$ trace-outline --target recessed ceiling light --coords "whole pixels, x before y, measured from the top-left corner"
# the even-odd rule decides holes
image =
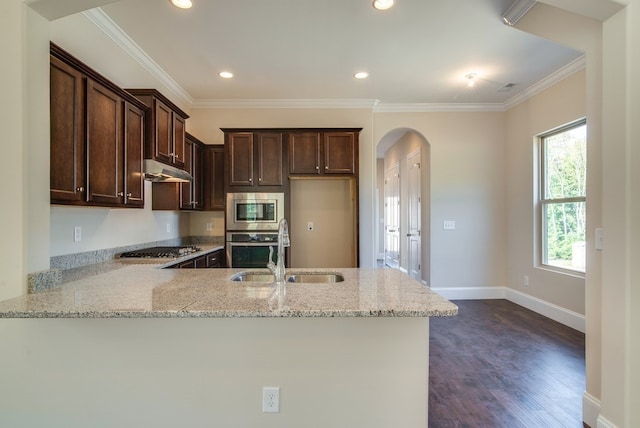
[[[373,7],[378,10],[386,10],[391,8],[394,4],[394,0],[374,0],[373,3]]]
[[[469,73],[465,75],[465,79],[467,80],[467,86],[471,88],[472,87],[475,85],[475,82],[478,76],[477,73]]]
[[[188,9],[192,7],[192,3],[191,0],[171,0],[171,3],[175,6],[182,9]]]
[[[233,73],[232,73],[228,71],[220,71],[222,72],[218,73],[219,76],[225,79],[228,79],[233,78]]]
[[[368,73],[366,72],[357,72],[352,76],[357,79],[364,79],[368,77]]]

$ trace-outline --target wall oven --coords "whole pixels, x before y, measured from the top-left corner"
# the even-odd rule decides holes
[[[279,222],[284,216],[284,193],[227,193],[226,216],[226,227],[227,231],[264,231],[277,230]]]
[[[240,267],[243,268],[265,268],[269,260],[269,249],[273,246],[274,258],[277,253],[277,246],[278,232],[228,232],[226,238],[226,249],[228,266],[234,268]]]

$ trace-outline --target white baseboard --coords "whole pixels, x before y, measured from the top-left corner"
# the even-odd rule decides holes
[[[583,421],[588,425],[593,428],[598,428],[598,418],[600,413],[601,407],[600,399],[599,400],[588,393],[586,391],[583,395]]]
[[[585,316],[545,301],[513,289],[506,288],[506,299],[522,306],[581,332],[586,333]]]
[[[442,288],[436,287],[431,290],[450,300],[494,299],[506,299],[524,307],[570,327],[584,333],[586,329],[585,324],[585,317],[582,315],[559,306],[507,287],[462,287]]]
[[[618,428],[615,424],[609,421],[601,415],[599,416],[598,416],[596,428]]]

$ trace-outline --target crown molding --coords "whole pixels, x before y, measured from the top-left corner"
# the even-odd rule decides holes
[[[584,54],[573,61],[551,74],[545,78],[529,87],[504,103],[505,111],[510,109],[523,102],[531,98],[572,75],[586,68],[586,58]]]
[[[135,60],[146,70],[163,84],[167,88],[169,92],[187,106],[191,106],[193,102],[193,98],[164,70],[132,39],[100,8],[95,8],[82,12],[84,16],[100,29],[131,57]]]
[[[387,113],[403,113],[426,112],[505,112],[504,103],[380,103],[374,107],[374,112]]]
[[[377,104],[379,100],[371,99],[248,99],[232,100],[201,99],[192,101],[192,109],[267,109],[274,108],[285,109],[289,108],[294,109],[302,108],[313,109],[373,109]]]

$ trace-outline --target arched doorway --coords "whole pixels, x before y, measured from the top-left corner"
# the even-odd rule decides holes
[[[426,284],[430,281],[430,145],[424,136],[418,131],[408,128],[397,128],[386,133],[378,143],[376,152],[377,158],[378,208],[379,218],[377,230],[378,257],[379,263],[392,268],[400,269]]]

